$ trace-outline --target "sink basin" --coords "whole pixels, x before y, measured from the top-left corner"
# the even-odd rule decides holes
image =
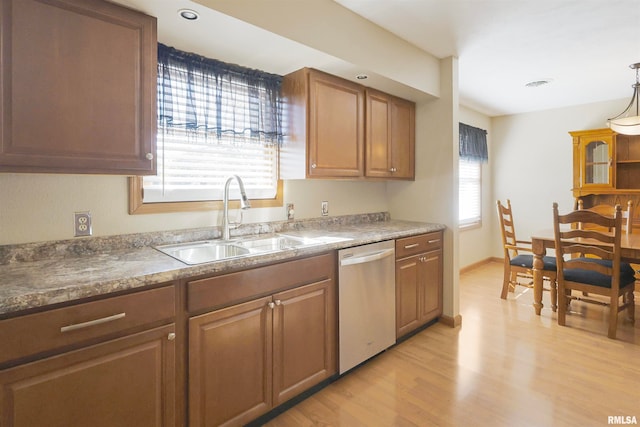
[[[236,242],[237,245],[248,249],[252,252],[267,252],[290,249],[310,245],[318,243],[310,239],[297,238],[286,236],[277,236],[273,237],[252,239]]]
[[[191,265],[223,260],[242,256],[250,254],[249,249],[226,242],[203,241],[172,245],[157,246],[156,249],[187,264]]]

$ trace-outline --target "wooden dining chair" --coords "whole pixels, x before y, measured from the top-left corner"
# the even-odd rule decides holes
[[[554,202],[553,209],[555,245],[557,266],[558,304],[558,325],[566,326],[566,315],[570,301],[576,300],[609,306],[609,316],[608,337],[615,339],[619,313],[627,308],[629,319],[634,323],[634,271],[629,264],[620,261],[622,212],[619,205],[615,207],[614,217],[605,216],[587,209],[573,211],[563,215],[558,214],[558,205]],[[608,303],[593,299],[589,295],[600,295],[608,298]],[[582,292],[583,296],[571,295],[573,290]],[[598,230],[597,227],[601,227],[612,232]],[[583,229],[578,228],[579,223],[583,224]]]
[[[529,288],[533,288],[533,256],[530,241],[522,240],[517,239],[510,200],[506,199],[506,206],[502,204],[500,200],[497,201],[497,209],[501,232],[504,255],[504,269],[503,284],[501,294],[501,299],[506,299],[508,292],[513,292],[517,285],[524,286]],[[556,277],[556,258],[548,255],[543,258],[544,265],[543,270],[543,279],[550,284],[544,290],[550,291],[552,311],[556,312],[557,302]]]
[[[622,231],[628,234],[633,233],[633,203],[630,199],[627,203],[627,209],[621,211],[622,217]],[[596,212],[602,215],[613,217],[615,212],[615,206],[603,204],[600,204],[587,208],[591,211]],[[584,203],[582,199],[578,199],[578,210],[584,209]],[[604,229],[600,226],[591,224],[586,227],[591,227],[591,229]],[[585,229],[586,224],[581,227]]]

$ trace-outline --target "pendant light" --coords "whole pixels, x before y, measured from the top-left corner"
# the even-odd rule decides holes
[[[622,113],[615,117],[608,119],[607,126],[619,134],[632,135],[640,135],[640,111],[639,107],[640,97],[640,82],[639,77],[640,63],[630,64],[630,68],[636,70],[636,83],[633,85],[634,91],[631,101],[627,107]]]

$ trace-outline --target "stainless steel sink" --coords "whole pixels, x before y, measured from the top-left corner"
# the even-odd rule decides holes
[[[196,242],[172,245],[157,246],[156,249],[187,264],[191,265],[222,260],[239,257],[250,254],[249,249],[227,242],[205,241]]]
[[[331,243],[336,241],[351,240],[343,238],[332,238],[324,236],[310,238],[304,237],[281,235],[274,235],[269,237],[248,238],[234,241],[214,240],[157,246],[156,249],[186,264],[192,265],[236,258],[257,254],[262,254],[315,245]]]

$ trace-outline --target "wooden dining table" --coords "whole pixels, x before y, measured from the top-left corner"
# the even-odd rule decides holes
[[[543,305],[542,301],[543,287],[543,258],[546,254],[547,249],[555,249],[555,241],[553,229],[546,229],[535,233],[531,237],[533,256],[533,271],[534,301],[533,305],[537,315],[540,315]],[[627,262],[640,264],[640,234],[629,234],[623,233],[621,236],[621,260]]]

